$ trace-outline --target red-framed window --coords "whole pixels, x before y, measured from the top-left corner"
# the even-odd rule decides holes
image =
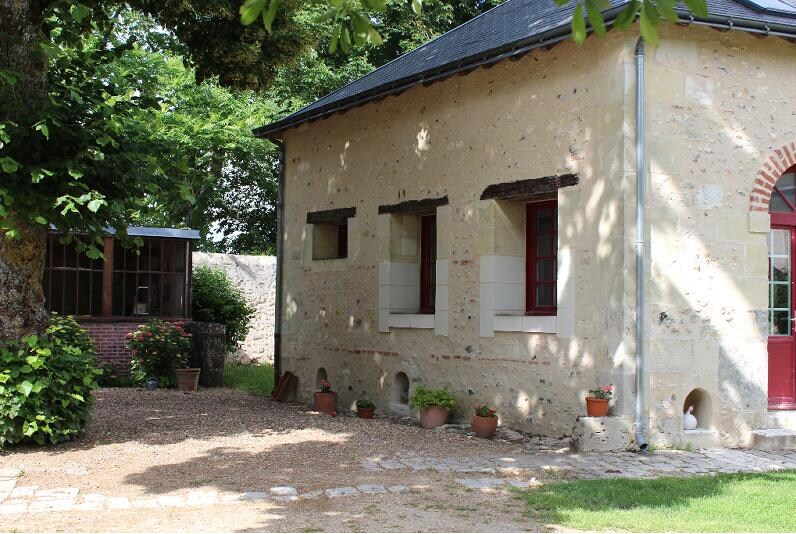
[[[553,200],[527,203],[526,226],[526,314],[531,315],[555,315],[557,310],[557,291],[556,287],[557,265],[557,202]]]
[[[436,215],[426,215],[421,217],[421,230],[420,285],[420,313],[435,313],[436,279],[437,239]]]

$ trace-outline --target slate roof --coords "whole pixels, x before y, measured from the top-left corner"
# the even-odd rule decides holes
[[[569,38],[574,3],[563,7],[556,6],[553,0],[510,0],[482,14],[331,93],[285,118],[254,130],[256,137],[267,137],[294,126],[333,114],[388,94],[398,93],[414,85],[444,77],[461,70],[496,61],[541,46]],[[705,19],[694,18],[684,6],[678,10],[682,20],[723,25],[746,31],[792,35],[796,36],[796,8],[793,15],[769,13],[753,6],[757,3],[775,0],[707,0],[709,16]],[[626,0],[611,0],[611,6],[603,12],[609,24],[626,4]]]

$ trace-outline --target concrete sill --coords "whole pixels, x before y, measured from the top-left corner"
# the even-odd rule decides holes
[[[514,332],[537,333],[549,333],[553,334],[557,333],[557,316],[523,316],[518,315],[514,316],[494,316],[494,332]]]
[[[434,321],[435,317],[434,314],[389,314],[389,327],[392,328],[430,329],[434,329],[435,326]]]

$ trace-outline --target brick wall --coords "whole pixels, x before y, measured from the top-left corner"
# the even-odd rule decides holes
[[[137,323],[125,322],[85,322],[80,324],[88,331],[96,346],[98,354],[98,359],[100,363],[106,363],[114,367],[119,372],[126,373],[129,371],[130,363],[130,355],[125,346],[125,338],[126,334],[133,331],[137,327]]]

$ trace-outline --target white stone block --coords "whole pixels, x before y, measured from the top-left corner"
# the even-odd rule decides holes
[[[436,283],[438,286],[445,285],[449,285],[449,260],[445,259],[437,259],[436,262]]]
[[[410,328],[427,329],[434,329],[434,314],[411,314],[410,317]]]

